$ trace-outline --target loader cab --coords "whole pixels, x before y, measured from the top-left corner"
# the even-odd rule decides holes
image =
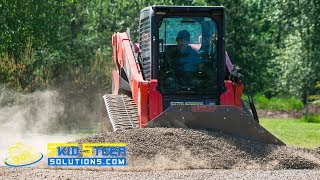
[[[140,33],[140,41],[141,65],[145,80],[158,79],[158,90],[162,95],[164,99],[180,98],[199,99],[207,99],[214,100],[215,104],[219,104],[219,95],[223,92],[223,88],[225,69],[225,30],[224,7],[201,7],[155,6],[145,8],[141,11],[139,31]]]
[[[165,17],[161,19],[159,30],[159,46],[158,55],[159,67],[158,71],[159,75],[159,84],[162,94],[171,95],[211,95],[216,91],[217,85],[216,81],[217,69],[217,43],[216,24],[214,20],[208,17],[194,16],[187,17],[183,16],[173,16],[169,17]]]

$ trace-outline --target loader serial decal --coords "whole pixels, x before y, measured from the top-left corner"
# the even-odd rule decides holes
[[[126,155],[126,143],[85,143],[81,144],[75,143],[49,143],[47,147],[48,151],[48,166],[127,166]]]
[[[170,104],[171,106],[174,105],[203,105],[203,102],[171,102]]]
[[[43,154],[39,152],[38,153],[35,149],[20,142],[19,142],[14,145],[8,148],[9,157],[5,159],[4,163],[8,166],[17,167],[27,166],[30,165],[34,164],[38,162],[43,158]]]

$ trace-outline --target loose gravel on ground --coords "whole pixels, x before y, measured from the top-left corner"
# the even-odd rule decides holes
[[[39,163],[32,167],[20,168],[0,167],[0,179],[30,179],[34,180],[41,179],[148,179],[320,179],[320,147],[316,149],[306,149],[286,146],[270,145],[239,139],[218,133],[185,129],[163,128],[144,128],[118,132],[113,132],[96,134],[75,141],[79,143],[123,142],[127,143],[127,167],[101,168],[103,167],[52,168],[47,166],[45,162]]]
[[[316,180],[320,179],[320,171],[312,170],[279,170],[273,171],[251,170],[215,170],[211,169],[193,170],[172,170],[154,171],[132,172],[104,171],[71,170],[63,170],[41,169],[34,169],[28,168],[20,169],[4,168],[0,168],[0,179],[11,180],[15,179],[34,180],[41,180],[45,179],[52,180],[87,180],[91,179],[108,180],[112,179],[115,180],[136,180],[140,179],[147,180],[180,180],[184,179],[197,180],[220,180],[231,179],[229,180],[239,179],[246,180],[258,179],[287,180]]]

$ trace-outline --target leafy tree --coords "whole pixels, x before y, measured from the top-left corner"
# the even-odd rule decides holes
[[[320,81],[320,73],[316,73],[320,68],[320,24],[318,17],[320,10],[320,0],[271,0],[267,2],[262,0],[189,0],[185,1],[179,0],[136,0],[132,1],[100,0],[55,0],[39,1],[27,0],[23,1],[15,0],[1,0],[0,5],[0,65],[0,82],[23,91],[31,91],[52,86],[63,86],[67,84],[77,87],[85,92],[96,89],[105,90],[110,90],[110,72],[113,67],[111,37],[114,32],[124,32],[128,26],[131,30],[133,41],[137,42],[138,28],[140,11],[145,7],[156,4],[200,6],[207,5],[224,5],[226,9],[226,32],[227,36],[226,47],[233,62],[243,68],[243,72],[246,82],[256,92],[261,92],[270,97],[276,95],[284,95],[306,97],[306,91],[316,95],[315,83]]]

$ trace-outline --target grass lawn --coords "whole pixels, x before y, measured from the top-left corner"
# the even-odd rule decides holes
[[[294,146],[312,148],[320,147],[320,123],[311,123],[303,122],[299,120],[289,119],[277,119],[261,118],[260,120],[260,124],[269,131],[281,140],[286,144],[290,146]]]

